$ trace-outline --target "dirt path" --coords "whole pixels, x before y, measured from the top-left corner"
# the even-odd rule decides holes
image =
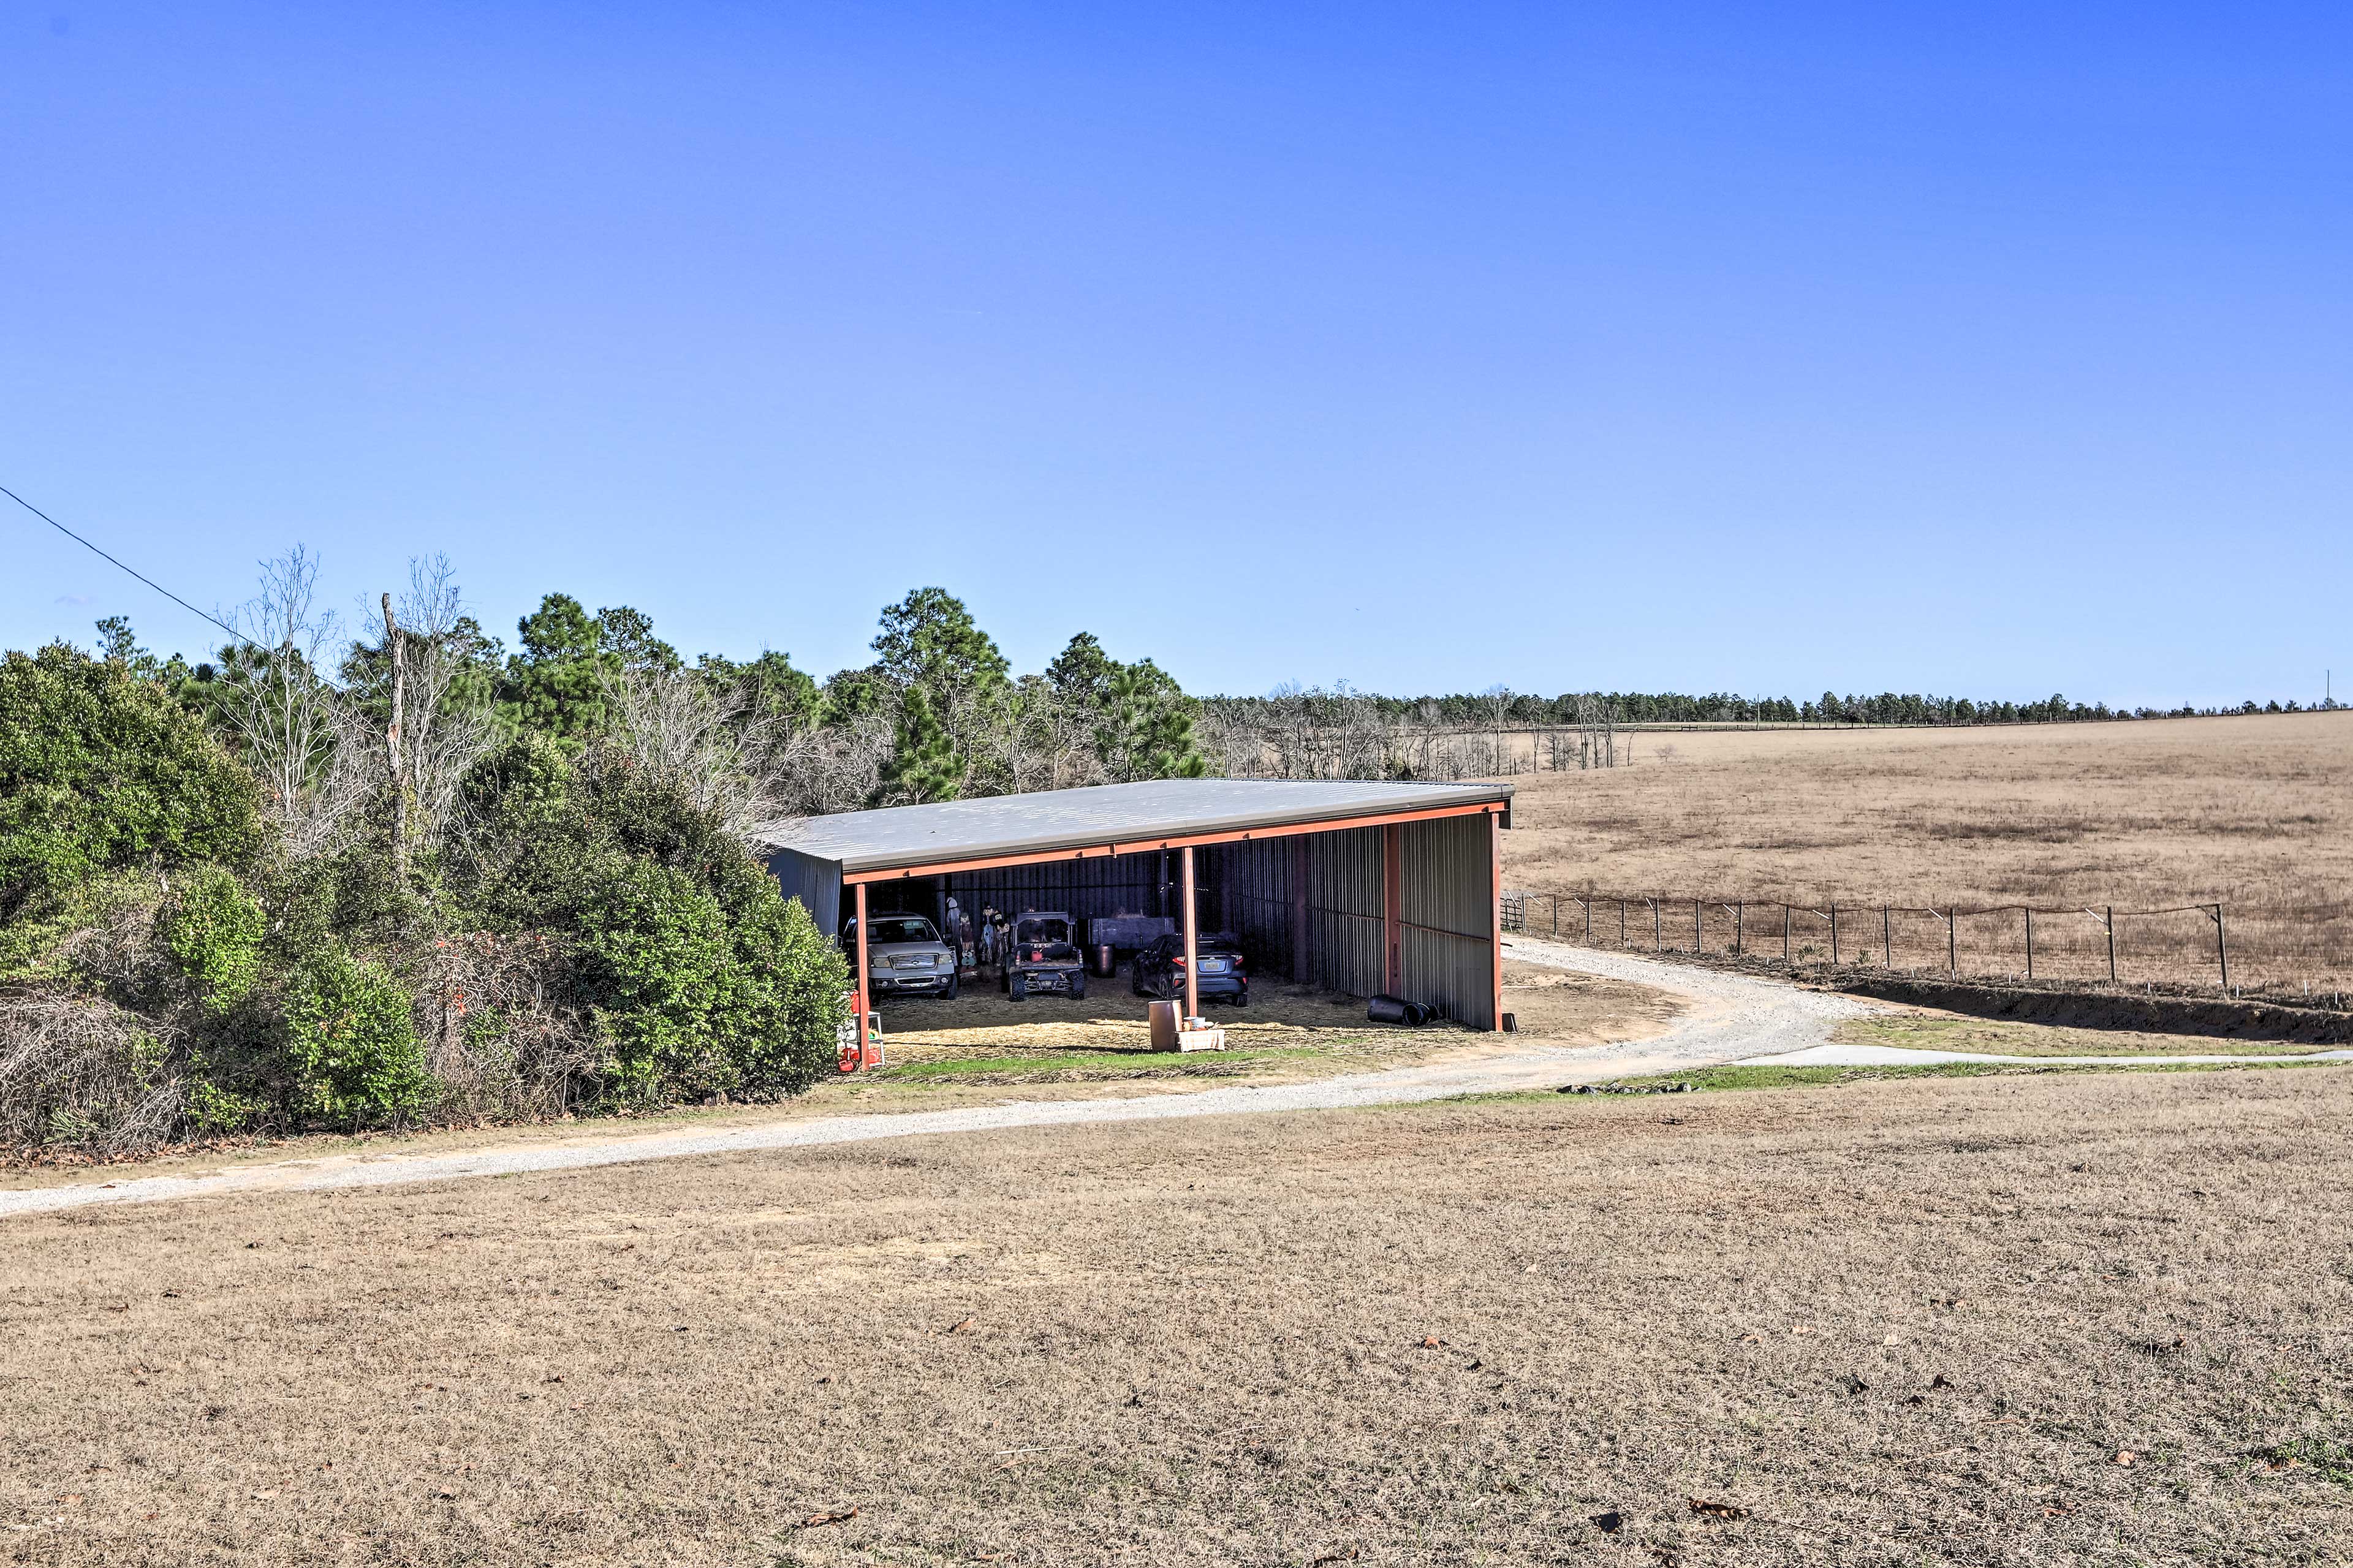
[[[1544,1088],[1649,1072],[1672,1071],[1824,1045],[1837,1022],[1885,1010],[1887,1005],[1743,976],[1516,939],[1507,944],[1512,955],[1528,963],[1652,986],[1684,1000],[1689,1009],[1661,1034],[1616,1045],[1584,1047],[1487,1036],[1482,1047],[1407,1068],[1287,1084],[1229,1085],[1192,1093],[1032,1101],[911,1112],[836,1116],[710,1129],[477,1148],[437,1154],[364,1154],[237,1167],[205,1173],[0,1192],[0,1216],[101,1203],[152,1202],[259,1191],[364,1187],[917,1135],[1256,1112],[1356,1108]]]

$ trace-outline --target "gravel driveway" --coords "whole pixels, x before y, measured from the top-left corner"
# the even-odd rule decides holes
[[[653,1159],[789,1148],[892,1137],[1224,1114],[1363,1107],[1550,1087],[1655,1071],[1673,1071],[1823,1045],[1836,1022],[1876,1011],[1873,1004],[1742,976],[1515,938],[1506,944],[1512,955],[1528,963],[1651,985],[1685,999],[1690,1009],[1662,1034],[1616,1046],[1571,1047],[1493,1036],[1493,1048],[1466,1058],[1295,1084],[1222,1087],[1198,1092],[1062,1101],[1031,1101],[923,1112],[854,1115],[430,1154],[354,1155],[227,1168],[216,1173],[0,1192],[0,1216],[101,1203],[149,1202],[266,1190],[314,1190],[370,1186],[592,1166]]]

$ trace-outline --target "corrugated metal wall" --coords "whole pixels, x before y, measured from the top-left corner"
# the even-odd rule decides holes
[[[1155,913],[1158,861],[1155,854],[1066,860],[951,874],[945,878],[946,889],[965,910],[976,916],[985,904],[1013,913],[1025,909],[1063,910],[1082,921],[1117,913]],[[939,879],[918,877],[869,884],[870,908],[875,910],[903,910],[940,920]],[[1205,903],[1201,919],[1210,919]]]
[[[1309,840],[1310,936],[1317,984],[1354,994],[1369,996],[1386,989],[1383,910],[1383,828],[1370,827],[1313,835]]]
[[[777,849],[770,855],[767,863],[772,874],[778,878],[785,899],[799,898],[813,917],[819,931],[830,937],[839,933],[843,920],[840,863],[806,855],[791,849]]]
[[[1205,847],[1196,851],[1197,873],[1202,890],[1199,912],[1203,929],[1229,931],[1240,936],[1251,960],[1252,973],[1268,975],[1294,973],[1292,905],[1292,842],[1286,838]]]
[[[1407,824],[1400,829],[1403,990],[1408,997],[1437,1007],[1443,1016],[1479,1028],[1493,1028],[1493,897],[1488,820],[1483,816],[1463,816]]]

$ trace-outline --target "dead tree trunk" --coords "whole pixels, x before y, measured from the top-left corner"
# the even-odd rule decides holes
[[[405,700],[406,669],[402,635],[395,620],[389,592],[381,596],[385,632],[385,647],[390,665],[390,708],[385,741],[392,807],[392,854],[396,878],[405,888],[408,874],[408,817],[402,742],[402,717]]]

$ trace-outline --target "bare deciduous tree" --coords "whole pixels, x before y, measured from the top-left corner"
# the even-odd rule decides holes
[[[385,677],[382,729],[356,719],[357,703],[347,697],[344,745],[382,760],[370,793],[387,798],[395,866],[404,876],[411,849],[438,842],[460,802],[463,778],[493,745],[497,732],[487,679],[469,689],[463,682],[468,669],[483,651],[483,636],[465,614],[462,594],[446,555],[411,559],[408,585],[396,602],[388,592],[378,598],[385,629],[380,641],[354,644],[343,672],[347,679],[364,679],[371,666]]]
[[[1499,683],[1487,689],[1482,695],[1490,715],[1493,735],[1493,770],[1498,773],[1510,770],[1504,741],[1504,729],[1515,699],[1515,693],[1506,685]]]
[[[717,813],[731,834],[748,838],[755,826],[776,816],[774,781],[755,773],[755,763],[765,758],[767,721],[745,718],[746,698],[741,688],[717,689],[696,670],[649,666],[607,674],[603,681],[611,716],[613,742],[651,775],[675,784],[698,807]]]
[[[219,695],[220,711],[237,737],[241,756],[263,783],[288,850],[299,859],[331,846],[371,791],[364,742],[357,754],[344,741],[352,726],[340,694],[322,672],[322,659],[338,641],[337,618],[314,605],[318,561],[299,544],[288,556],[262,563],[261,593],[232,614],[230,622],[248,643],[226,650]]]
[[[457,690],[466,669],[480,652],[480,637],[466,618],[462,595],[447,556],[411,559],[409,588],[397,604],[397,619],[405,666],[400,710],[396,715],[412,840],[429,843],[438,840],[457,805],[465,775],[490,750],[497,734],[487,689],[468,698]]]

